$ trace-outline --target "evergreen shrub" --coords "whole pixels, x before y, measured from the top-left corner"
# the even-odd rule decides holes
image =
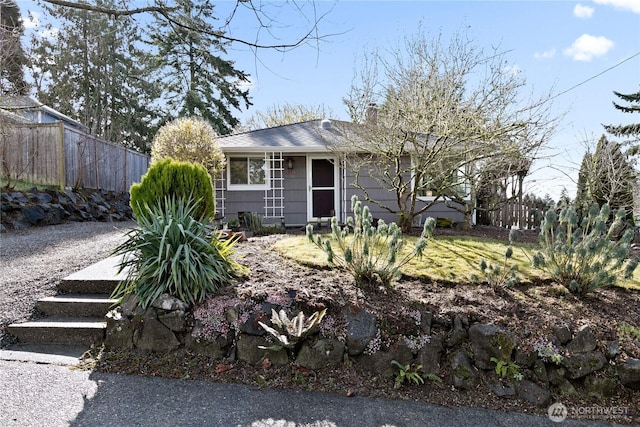
[[[193,214],[195,218],[202,219],[206,216],[213,218],[215,214],[215,203],[213,193],[213,185],[209,174],[203,166],[187,162],[181,162],[168,158],[153,164],[142,178],[140,183],[132,184],[130,191],[130,203],[135,216],[139,219],[153,211],[146,208],[163,203],[168,198],[191,198],[195,204]]]

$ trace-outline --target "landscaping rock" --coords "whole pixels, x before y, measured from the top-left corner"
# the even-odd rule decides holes
[[[508,331],[494,324],[475,324],[469,328],[469,338],[474,356],[474,364],[481,369],[492,369],[495,365],[490,358],[495,358],[499,360],[510,361],[512,352],[516,346],[515,340],[512,334]]]
[[[179,299],[169,295],[165,293],[161,295],[152,303],[152,307],[160,309],[167,311],[174,311],[179,310],[184,312],[189,309],[189,305]]]
[[[567,396],[569,396],[577,394],[577,392],[575,388],[568,380],[564,379],[563,380],[563,381],[558,384],[558,390],[559,388],[561,394]]]
[[[214,359],[218,359],[223,357],[227,354],[226,341],[223,337],[222,339],[208,340],[194,337],[192,333],[185,335],[185,348],[199,354],[207,356]]]
[[[553,327],[553,332],[555,336],[558,340],[561,345],[564,345],[572,339],[572,333],[569,327],[565,324],[561,325],[558,325]]]
[[[517,382],[515,386],[517,394],[520,398],[526,401],[541,407],[547,405],[550,398],[550,391],[530,381],[523,380]]]
[[[338,340],[326,339],[321,339],[311,346],[307,343],[303,344],[296,358],[296,363],[301,366],[308,369],[320,369],[329,366],[337,366],[342,363],[345,349],[345,345]]]
[[[564,358],[562,365],[567,369],[567,378],[572,379],[581,378],[591,373],[601,369],[606,363],[606,359],[602,353],[598,351],[587,352],[572,354]]]
[[[532,366],[536,360],[537,356],[536,352],[530,351],[522,351],[517,349],[514,356],[514,360],[516,364],[523,368],[528,368]]]
[[[450,365],[452,376],[453,385],[459,389],[470,389],[474,387],[477,377],[475,370],[472,365],[469,355],[465,351],[460,351],[453,355],[450,361]]]
[[[361,354],[367,346],[376,336],[378,331],[376,325],[376,317],[365,310],[361,309],[354,313],[351,309],[347,308],[342,313],[345,319],[348,323],[347,332],[347,339],[346,343],[349,355],[354,356]]]
[[[536,359],[536,360],[533,367],[533,371],[535,375],[538,380],[544,383],[549,383],[548,376],[545,364],[541,359]]]
[[[356,364],[360,369],[387,377],[393,377],[397,372],[397,368],[392,363],[393,360],[404,365],[413,363],[413,355],[410,349],[405,344],[400,344],[394,349],[390,349],[387,351],[378,351],[372,354],[361,353],[355,360]]]
[[[421,313],[421,320],[420,327],[422,332],[427,335],[431,335],[431,331],[433,318],[433,312],[423,311]]]
[[[589,325],[583,325],[576,333],[574,339],[567,344],[566,349],[571,353],[580,353],[591,352],[596,349],[597,343],[594,335]]]
[[[164,325],[172,331],[177,332],[184,332],[186,329],[186,316],[184,311],[180,310],[176,310],[165,313],[158,313],[158,320]]]
[[[461,344],[466,340],[468,335],[467,330],[464,326],[463,320],[461,316],[456,315],[453,321],[453,325],[447,339],[446,343],[447,347],[455,347]]]
[[[640,390],[640,359],[630,359],[617,367],[617,373],[620,381],[622,385],[628,388],[635,390]]]
[[[129,317],[142,316],[145,311],[139,303],[138,297],[132,294],[129,294],[124,297],[120,306],[120,308],[124,317]]]
[[[153,310],[148,310],[144,318],[142,328],[134,330],[133,340],[135,347],[143,351],[160,352],[167,352],[175,350],[180,346],[180,342],[171,330],[158,321]]]
[[[104,343],[107,348],[122,350],[129,350],[133,348],[133,337],[134,329],[132,323],[129,318],[122,316],[122,312],[120,308],[113,309],[106,316],[107,325],[105,342]]]
[[[559,367],[555,367],[547,369],[547,376],[549,383],[555,385],[559,385],[566,381],[566,372],[565,368]]]
[[[440,362],[444,349],[444,345],[441,338],[436,336],[431,336],[430,342],[426,344],[418,353],[416,357],[416,363],[422,365],[423,372],[428,373],[437,374],[440,370]]]
[[[494,393],[497,397],[503,397],[507,398],[514,397],[516,393],[515,387],[511,384],[506,385],[499,382],[495,383],[487,384],[487,388]]]
[[[613,379],[605,377],[601,378],[589,375],[585,378],[584,383],[585,389],[588,395],[592,397],[600,398],[600,399],[613,396],[616,392],[617,384]]]
[[[241,334],[238,338],[237,343],[237,359],[253,365],[257,365],[267,357],[274,365],[282,365],[287,364],[289,360],[287,352],[284,348],[276,351],[258,348],[261,346],[266,347],[274,346],[274,342],[269,342],[266,338],[252,335]]]

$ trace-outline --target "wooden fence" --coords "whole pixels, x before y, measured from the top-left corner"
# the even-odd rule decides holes
[[[480,225],[488,225],[506,228],[516,227],[522,229],[534,229],[540,226],[545,213],[544,210],[532,202],[525,202],[520,206],[517,200],[506,201],[503,206],[499,209],[489,211],[481,210],[477,210],[477,223]],[[519,220],[518,216],[521,211],[522,218]]]
[[[2,176],[10,175],[12,179],[18,179],[38,184],[66,187],[102,189],[114,191],[128,191],[132,183],[138,182],[149,166],[149,156],[65,126],[62,122],[51,124],[17,124],[5,125],[0,136],[0,159],[3,167]]]

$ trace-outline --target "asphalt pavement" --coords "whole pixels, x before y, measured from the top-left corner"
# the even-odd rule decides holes
[[[0,359],[0,427],[22,426],[219,426],[284,427],[387,426],[507,426],[511,427],[550,426],[603,426],[612,424],[568,419],[556,424],[547,417],[474,408],[450,408],[419,402],[353,397],[324,393],[271,389],[260,389],[249,386],[201,381],[178,380],[99,373],[60,365]]]

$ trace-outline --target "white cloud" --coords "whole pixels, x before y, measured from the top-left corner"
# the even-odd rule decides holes
[[[579,18],[590,18],[593,14],[595,9],[594,8],[589,6],[585,6],[581,4],[576,4],[573,11],[574,16],[578,17]]]
[[[557,49],[553,48],[546,51],[540,52],[535,52],[534,54],[534,58],[537,59],[549,59],[554,57],[556,53],[556,50]]]
[[[584,34],[575,40],[571,46],[563,51],[566,56],[570,56],[573,60],[580,61],[590,61],[595,57],[602,56],[609,52],[614,47],[614,42],[603,36],[593,36],[588,34]]]
[[[598,4],[609,5],[613,6],[617,9],[628,10],[634,13],[640,14],[640,0],[594,0],[594,2]]]
[[[40,14],[36,12],[31,12],[31,11],[26,15],[21,16],[21,17],[25,30],[32,29],[38,27],[40,23]]]

